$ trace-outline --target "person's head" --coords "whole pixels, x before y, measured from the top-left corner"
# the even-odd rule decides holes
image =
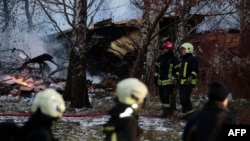
[[[52,118],[58,118],[62,117],[63,113],[64,112],[66,108],[65,107],[65,103],[61,95],[55,90],[51,88],[46,88],[48,89],[45,89],[36,94],[34,101],[32,104],[31,111],[33,113],[37,112],[39,109],[41,112],[41,113]]]
[[[212,101],[223,102],[225,106],[227,106],[228,100],[228,98],[227,97],[229,92],[227,88],[224,83],[223,83],[220,81],[216,81],[212,82],[210,85],[209,83],[208,96],[209,101]]]
[[[183,43],[181,46],[181,55],[184,55],[188,53],[193,53],[194,49],[193,45],[191,43],[185,42],[187,43]]]
[[[133,105],[138,106],[142,105],[144,102],[144,100],[148,92],[148,90],[145,84],[136,78],[127,78],[122,80],[117,84],[116,89],[116,95],[119,102],[127,105],[131,105],[133,108]]]
[[[168,41],[166,41],[165,43],[164,41],[163,47],[163,51],[166,52],[173,52],[173,46],[172,42]]]

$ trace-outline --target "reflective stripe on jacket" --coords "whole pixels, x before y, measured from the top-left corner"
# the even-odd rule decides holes
[[[198,67],[198,62],[196,58],[191,54],[189,53],[181,57],[182,59],[180,67],[180,72],[176,74],[178,74],[180,79],[180,83],[181,85],[190,83],[188,84],[196,85],[197,83],[197,75],[199,70]]]
[[[110,118],[107,122],[103,127],[104,127],[103,131],[105,135],[105,141],[138,141],[140,138],[142,134],[142,132],[137,121],[138,119],[137,115],[134,113],[126,114],[128,108],[132,108],[128,105],[117,102],[119,103],[113,107],[109,112]]]
[[[155,66],[155,72],[154,77],[155,75],[155,81],[158,85],[162,86],[166,85],[170,85],[174,84],[174,80],[172,80],[172,78],[178,71],[180,66],[178,58],[174,56],[173,52],[169,52],[162,54],[157,60]]]
[[[117,135],[115,131],[116,130],[114,125],[108,125],[104,127],[104,131],[107,135],[106,136],[106,141],[117,141]]]

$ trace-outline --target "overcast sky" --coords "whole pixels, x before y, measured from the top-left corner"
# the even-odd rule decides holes
[[[128,19],[132,19],[140,16],[132,6],[130,3],[130,0],[105,0],[105,3],[103,3],[99,10],[95,15],[93,19],[93,23],[107,19],[112,18],[112,21],[119,21]],[[52,16],[57,20],[55,21],[60,21],[59,24],[62,30],[66,30],[71,28],[67,23],[64,17],[60,14],[56,14]],[[90,13],[92,13],[95,6],[99,4],[99,2],[100,1],[96,0],[92,8],[87,11]],[[53,31],[47,30],[47,34],[52,34],[56,31]],[[88,18],[88,23],[89,25],[90,20],[93,15],[89,15]]]
[[[108,18],[112,18],[113,21],[118,21],[128,19],[134,18],[136,17],[136,13],[135,10],[132,10],[132,5],[130,4],[130,0],[108,0],[108,1],[104,3],[101,9],[97,14],[95,18],[95,21],[100,21]]]
[[[226,2],[226,0],[225,0],[224,4],[219,6],[213,3],[202,3],[202,2],[192,8],[191,13],[207,14],[208,13],[214,14],[219,13],[223,15],[215,16],[205,18],[206,22],[202,23],[197,29],[197,32],[202,32],[207,30],[218,29],[223,29],[228,28],[239,29],[239,16],[235,7],[235,4]],[[140,16],[138,8],[137,11],[130,2],[130,0],[106,0],[106,1],[101,8],[101,10],[95,15],[94,19],[94,23],[110,18],[114,21],[119,21],[128,19],[139,18]],[[224,15],[221,13],[229,13],[232,12],[235,14],[226,15]],[[236,2],[237,4],[237,0],[235,0]]]

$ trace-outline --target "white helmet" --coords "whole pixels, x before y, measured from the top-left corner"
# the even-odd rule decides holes
[[[126,78],[118,83],[116,87],[116,95],[119,101],[119,102],[130,105],[137,104],[142,104],[148,92],[148,90],[145,84],[139,80],[135,78]]]
[[[181,45],[181,47],[186,49],[186,53],[193,53],[194,49],[193,45],[190,43],[186,43],[188,42],[184,43]]]
[[[41,112],[46,115],[52,117],[57,118],[62,117],[63,113],[64,112],[66,108],[65,107],[65,103],[62,97],[56,90],[50,88],[43,90],[36,94],[34,101],[32,105],[31,111],[32,113],[36,112],[40,107]]]

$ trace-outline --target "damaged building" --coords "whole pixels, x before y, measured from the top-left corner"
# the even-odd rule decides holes
[[[114,22],[110,18],[96,23],[92,25],[89,29],[87,33],[87,68],[91,75],[109,74],[114,75],[120,78],[128,77],[134,61],[135,60],[140,40],[140,28],[142,23],[141,19],[133,19]],[[160,28],[159,36],[161,39],[165,37],[172,41],[175,41],[177,34],[177,28],[178,16],[166,16],[161,19],[159,24]],[[58,33],[50,36],[53,36],[52,40],[56,39],[55,41],[62,43],[64,48],[69,48],[70,45],[64,35],[70,36],[72,34],[70,29],[62,33]],[[195,27],[198,24],[203,20],[204,16],[197,14],[198,15],[193,15],[188,24],[191,28]]]

